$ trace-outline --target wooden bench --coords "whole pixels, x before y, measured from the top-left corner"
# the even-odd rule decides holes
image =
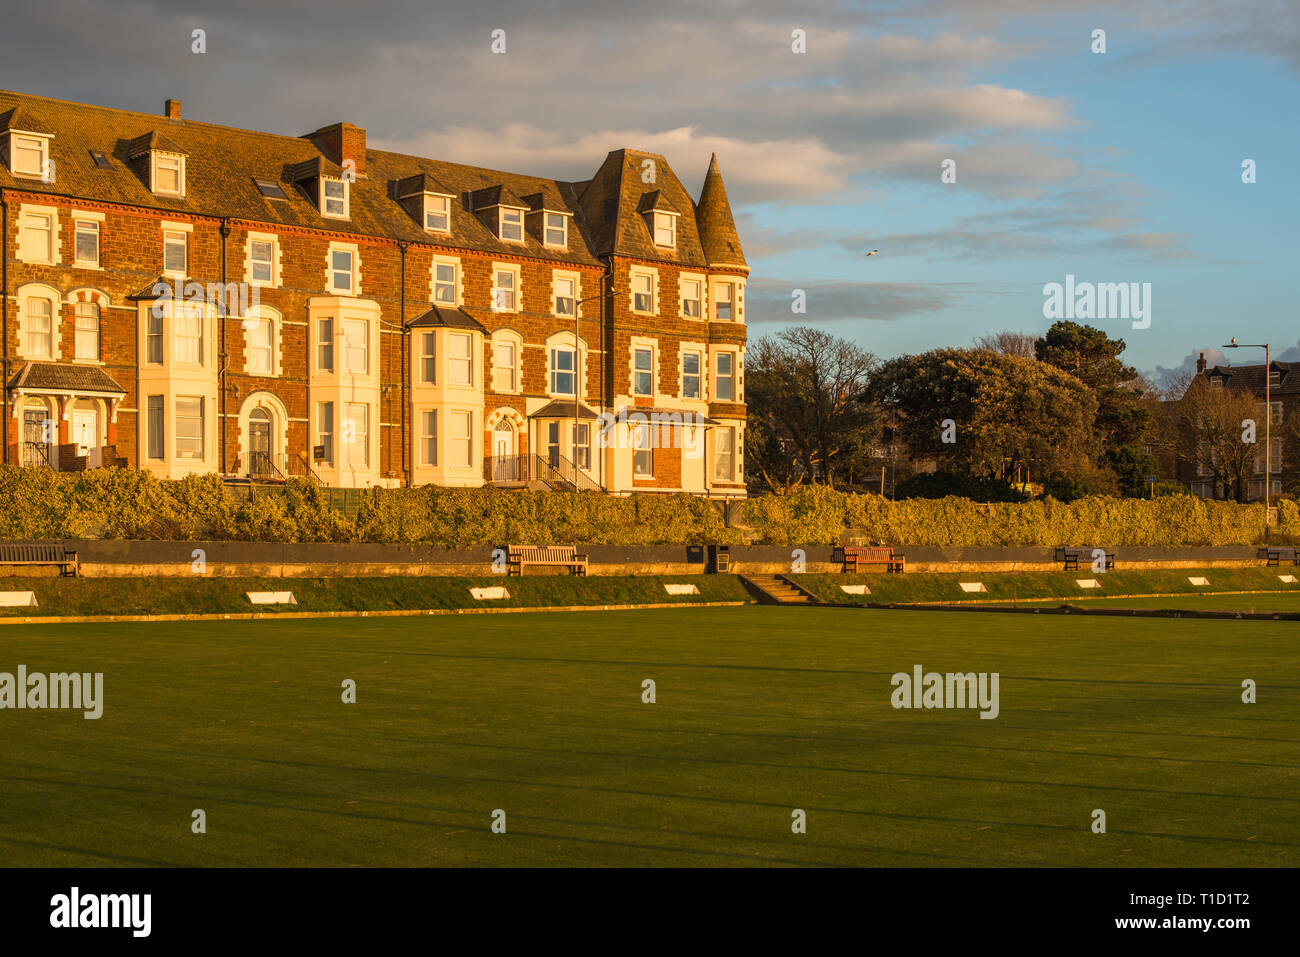
[[[1288,561],[1293,565],[1300,565],[1300,549],[1293,547],[1276,547],[1260,547],[1257,557],[1266,558],[1266,566],[1278,566],[1284,561]]]
[[[1079,548],[1057,547],[1054,550],[1054,561],[1063,563],[1063,571],[1080,570],[1080,560],[1084,561],[1091,565],[1095,548]],[[1115,557],[1110,551],[1102,550],[1104,557],[1104,567],[1107,571],[1115,569]]]
[[[522,576],[524,568],[528,565],[559,566],[566,567],[576,574],[586,576],[588,571],[588,556],[576,554],[575,546],[550,546],[508,545],[507,550],[507,574],[517,574]]]
[[[862,565],[883,564],[886,568],[887,573],[903,573],[905,569],[905,556],[888,546],[843,546],[842,551],[842,571],[856,573]]]
[[[54,565],[59,567],[61,576],[77,577],[79,565],[75,549],[71,549],[62,543],[35,543],[33,544],[0,544],[0,565]]]

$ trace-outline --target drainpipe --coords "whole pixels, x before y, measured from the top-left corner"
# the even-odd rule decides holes
[[[219,228],[221,239],[221,293],[219,304],[219,324],[220,346],[219,391],[220,467],[222,476],[228,475],[227,466],[226,379],[228,360],[226,329],[227,271],[227,241],[231,232],[228,218],[223,218]]]
[[[9,377],[8,300],[8,213],[9,209],[4,189],[0,187],[0,247],[2,247],[2,263],[0,263],[0,340],[3,344],[0,366],[0,394],[2,394],[3,422],[3,451],[0,455],[0,459],[4,464],[8,464],[8,437],[10,425],[8,385]]]
[[[408,332],[405,320],[406,253],[412,242],[399,240],[400,264],[399,314],[401,337],[401,350],[400,394],[401,398],[400,443],[403,480],[404,487],[410,487],[411,482],[410,467],[410,460],[407,448],[408,414],[407,389],[408,365]]]

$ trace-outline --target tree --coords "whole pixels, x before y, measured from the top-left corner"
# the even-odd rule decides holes
[[[914,455],[933,458],[947,470],[1009,483],[1021,468],[1043,476],[1053,471],[1086,468],[1094,456],[1093,425],[1097,404],[1090,390],[1078,379],[1048,364],[980,349],[941,349],[887,361],[873,377],[872,392],[881,405],[900,414],[907,445]]]
[[[1017,332],[1010,330],[1003,330],[998,332],[978,337],[974,341],[975,348],[988,350],[999,354],[1015,356],[1026,358],[1036,358],[1036,337],[1028,333]]]
[[[1098,436],[1100,453],[1099,464],[1111,468],[1124,494],[1140,496],[1144,490],[1129,481],[1136,462],[1154,467],[1155,463],[1144,447],[1155,420],[1150,401],[1150,385],[1119,358],[1126,347],[1124,339],[1111,339],[1102,330],[1068,321],[1057,321],[1035,345],[1036,358],[1075,376],[1093,390],[1098,404],[1095,426]]]
[[[1253,473],[1256,456],[1262,456],[1265,432],[1257,398],[1246,390],[1213,386],[1203,377],[1196,377],[1182,398],[1169,404],[1170,419],[1165,435],[1180,460],[1197,470],[1198,474],[1213,478],[1217,494],[1245,502],[1248,476]]]
[[[801,480],[829,484],[859,481],[866,477],[868,456],[876,429],[875,415],[866,400],[866,386],[877,359],[855,344],[810,327],[794,327],[760,339],[749,347],[746,363],[746,397],[748,405],[747,448],[748,472],[762,476],[771,489],[787,488]]]

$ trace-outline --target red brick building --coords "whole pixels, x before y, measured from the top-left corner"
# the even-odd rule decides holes
[[[70,470],[120,464],[173,478],[196,472],[249,480],[308,474],[331,486],[528,484],[630,491],[684,491],[716,497],[743,496],[745,289],[748,270],[715,157],[697,201],[691,198],[663,156],[624,149],[610,153],[589,181],[563,182],[369,149],[364,129],[342,122],[299,137],[236,130],[186,119],[173,99],[158,117],[0,91],[0,211],[4,240],[2,288],[4,461]]]

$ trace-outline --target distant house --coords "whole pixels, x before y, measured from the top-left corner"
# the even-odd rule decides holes
[[[1259,403],[1258,433],[1259,452],[1253,463],[1253,476],[1246,481],[1246,498],[1251,501],[1264,499],[1265,463],[1265,421],[1271,422],[1270,496],[1275,499],[1286,489],[1293,490],[1300,482],[1300,461],[1288,460],[1281,427],[1289,417],[1300,414],[1300,363],[1272,361],[1267,370],[1263,364],[1239,366],[1208,366],[1203,354],[1197,360],[1197,377],[1204,380],[1212,388],[1230,388],[1249,392]],[[1179,478],[1193,494],[1205,498],[1222,497],[1224,490],[1216,488],[1216,483],[1206,466],[1180,462]],[[1272,408],[1265,408],[1266,395]]]

